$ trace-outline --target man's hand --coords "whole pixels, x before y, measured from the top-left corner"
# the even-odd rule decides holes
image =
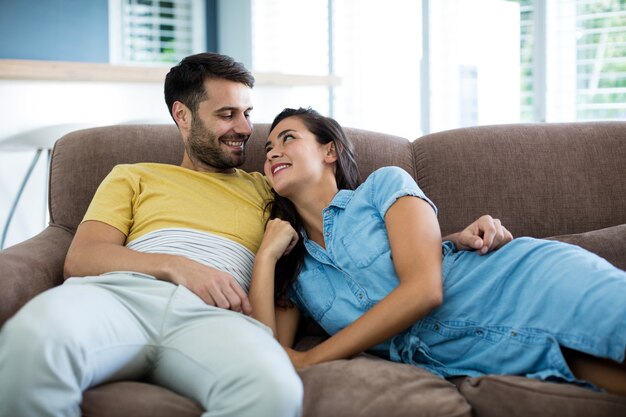
[[[495,219],[488,215],[484,215],[471,224],[462,231],[449,236],[443,239],[452,241],[459,250],[476,250],[482,255],[501,247],[513,239],[512,235],[501,223],[499,219]]]
[[[185,286],[206,302],[207,304],[251,315],[252,309],[247,296],[243,290],[231,275],[179,255],[144,253],[125,247],[126,235],[114,227],[98,221],[86,221],[79,226],[69,249],[64,266],[64,276],[71,277],[98,275],[113,271],[134,271],[144,273],[159,279]]]
[[[172,282],[186,287],[202,299],[206,304],[250,315],[252,311],[251,305],[245,292],[232,276],[229,274],[185,258],[180,258],[183,263],[182,267],[177,268],[176,277],[172,279]]]

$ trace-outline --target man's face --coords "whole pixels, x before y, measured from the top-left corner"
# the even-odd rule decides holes
[[[250,94],[250,88],[240,83],[218,79],[205,80],[205,87],[208,98],[200,103],[197,111],[192,120],[186,145],[186,150],[194,168],[201,171],[218,172],[231,172],[234,168],[242,165],[245,161],[245,145],[252,132],[252,125],[249,119],[249,115],[252,109]]]

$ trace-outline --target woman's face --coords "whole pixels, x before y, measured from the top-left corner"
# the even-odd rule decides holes
[[[298,116],[283,119],[270,133],[265,146],[266,156],[264,167],[264,172],[270,184],[279,195],[286,197],[304,189],[307,185],[314,185],[319,178],[329,169],[328,149],[331,147],[331,143],[323,145],[318,142],[314,134],[310,132],[306,126]]]

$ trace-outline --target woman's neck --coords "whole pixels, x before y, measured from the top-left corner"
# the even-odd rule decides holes
[[[331,184],[303,190],[299,195],[290,199],[293,203],[303,223],[305,229],[309,238],[325,248],[325,244],[323,236],[323,211],[330,203],[339,190],[334,180]]]

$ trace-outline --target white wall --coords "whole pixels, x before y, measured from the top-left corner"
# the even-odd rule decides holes
[[[163,82],[158,83],[33,81],[0,80],[0,232],[1,233],[20,183],[28,169],[35,151],[4,151],[1,147],[1,142],[4,138],[48,125],[55,125],[65,123],[83,123],[97,126],[124,123],[131,121],[148,121],[172,123],[163,98]],[[46,182],[46,158],[41,158],[24,192],[10,226],[5,247],[22,241],[40,232],[45,226],[45,215],[47,211]]]

